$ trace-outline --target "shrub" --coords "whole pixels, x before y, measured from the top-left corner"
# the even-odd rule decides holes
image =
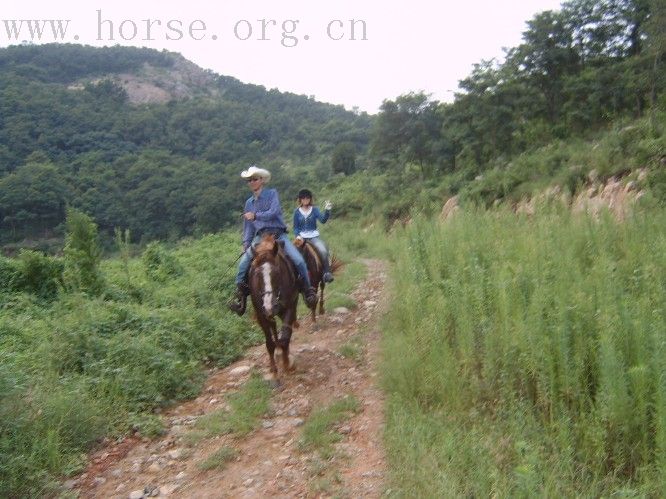
[[[146,248],[142,256],[142,260],[146,274],[152,279],[158,282],[164,282],[169,278],[177,277],[183,274],[183,268],[175,257],[164,249],[164,248],[159,242],[151,242]]]
[[[13,291],[16,280],[19,274],[19,270],[16,261],[8,258],[0,257],[0,291],[4,292]]]
[[[57,294],[59,288],[62,284],[64,267],[62,260],[54,257],[50,257],[34,251],[28,250],[22,250],[19,255],[17,265],[17,271],[10,287],[17,291],[24,291],[46,299],[53,299]]]
[[[649,187],[652,194],[657,200],[662,205],[666,204],[666,168],[662,167],[651,171],[648,176],[646,182]]]

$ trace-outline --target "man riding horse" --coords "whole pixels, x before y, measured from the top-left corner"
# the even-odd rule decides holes
[[[240,261],[235,282],[237,287],[235,296],[228,305],[230,309],[239,315],[244,315],[249,290],[247,282],[247,278],[253,255],[253,249],[264,234],[273,234],[277,240],[283,244],[284,251],[294,264],[300,278],[305,301],[309,308],[315,308],[318,299],[316,291],[311,285],[305,261],[300,253],[287,236],[287,229],[283,219],[282,211],[277,190],[264,187],[271,178],[270,171],[253,165],[241,173],[241,177],[247,181],[252,194],[245,203],[243,216],[244,222],[242,241],[244,252]]]

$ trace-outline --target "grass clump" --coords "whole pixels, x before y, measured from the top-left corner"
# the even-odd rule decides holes
[[[224,446],[213,453],[204,460],[198,464],[199,469],[204,470],[211,470],[215,469],[222,470],[227,464],[235,459],[238,455],[238,451],[232,447]]]
[[[195,428],[186,439],[193,444],[202,439],[224,434],[233,434],[237,436],[243,436],[249,433],[257,427],[261,417],[269,411],[269,406],[271,390],[267,382],[257,373],[253,373],[250,378],[239,391],[228,396],[229,410],[222,409],[201,417],[196,421]]]
[[[349,341],[341,345],[338,350],[339,354],[348,359],[352,360],[358,364],[363,360],[364,350],[362,340],[358,335]]]
[[[302,450],[312,450],[316,451],[325,459],[330,458],[333,454],[333,444],[340,440],[341,435],[335,431],[335,426],[349,418],[360,411],[360,402],[352,395],[348,395],[319,410],[313,412],[303,427],[302,434],[299,444]]]
[[[132,429],[142,436],[150,438],[155,438],[164,434],[165,430],[163,422],[159,416],[145,413],[140,413],[134,414],[130,417],[130,424],[132,425]]]

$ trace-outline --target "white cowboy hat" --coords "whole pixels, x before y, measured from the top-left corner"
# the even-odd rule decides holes
[[[248,169],[241,172],[241,177],[245,179],[253,177],[262,177],[264,180],[264,182],[268,182],[272,176],[268,170],[252,165]]]

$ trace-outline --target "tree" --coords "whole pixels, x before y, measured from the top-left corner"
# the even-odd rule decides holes
[[[342,142],[336,146],[332,153],[332,157],[331,161],[333,173],[342,173],[348,175],[353,173],[356,169],[356,146],[350,142]]]
[[[546,11],[534,16],[532,20],[528,21],[528,29],[523,34],[523,43],[511,53],[509,63],[514,65],[539,88],[545,99],[545,116],[552,125],[557,121],[562,100],[562,91],[564,76],[578,71],[579,57],[574,47],[573,34],[562,12]]]
[[[650,116],[653,128],[656,124],[656,101],[658,89],[663,91],[665,85],[664,80],[664,71],[660,69],[661,63],[666,55],[666,0],[651,0],[649,20],[646,24],[647,40],[647,46],[652,62],[652,70],[650,78]]]
[[[1,225],[9,228],[16,237],[22,237],[38,231],[43,231],[56,226],[64,220],[65,206],[70,194],[69,188],[55,166],[48,163],[29,163],[20,167],[14,172],[0,179],[0,215]]]
[[[562,13],[565,23],[572,34],[574,45],[583,63],[592,63],[603,58],[620,58],[638,55],[642,52],[643,44],[644,25],[648,17],[650,9],[650,0],[571,0],[563,4]]]
[[[86,214],[70,207],[67,211],[66,226],[67,231],[64,251],[65,267],[63,278],[65,285],[69,289],[97,295],[103,290],[104,282],[99,269],[99,263],[101,259],[101,251],[97,237],[97,227],[92,220]]]
[[[380,112],[372,132],[371,151],[381,165],[407,163],[415,163],[420,167],[422,175],[426,176],[437,162],[434,145],[439,138],[441,127],[441,119],[437,112],[438,103],[429,100],[428,96],[422,93],[410,93],[398,97],[395,101],[386,100],[380,108]]]
[[[89,83],[85,85],[85,91],[97,99],[103,99],[118,104],[124,104],[128,99],[128,95],[125,89],[121,86],[109,79],[105,79],[96,83]]]
[[[195,218],[198,229],[205,233],[211,233],[219,230],[230,223],[230,214],[237,212],[238,208],[236,200],[232,198],[221,188],[217,186],[210,186],[203,191],[198,200],[197,204],[193,209],[193,214]]]

